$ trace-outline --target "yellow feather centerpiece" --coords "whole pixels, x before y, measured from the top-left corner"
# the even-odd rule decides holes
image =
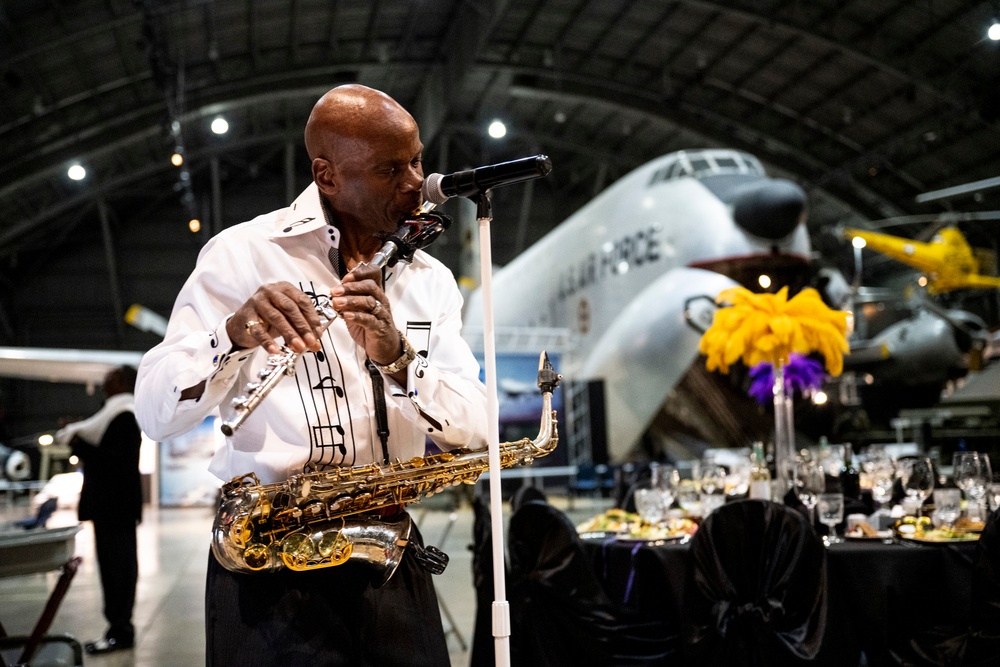
[[[792,351],[804,355],[816,352],[823,356],[827,372],[836,377],[843,370],[843,354],[850,350],[846,338],[848,326],[848,313],[831,309],[825,305],[816,289],[806,288],[788,300],[788,287],[783,287],[778,293],[754,293],[743,287],[733,287],[722,291],[715,300],[720,304],[732,304],[718,310],[709,329],[705,332],[700,342],[700,352],[707,356],[706,368],[710,371],[718,370],[727,374],[731,365],[740,360],[748,367],[767,361],[776,367],[785,366]]]
[[[772,364],[774,381],[775,439],[774,455],[777,475],[774,499],[781,501],[793,484],[796,450],[794,439],[794,414],[791,396],[785,386],[785,368],[792,352],[803,355],[818,353],[822,355],[826,369],[834,377],[843,371],[843,354],[849,351],[847,340],[849,314],[826,307],[816,289],[805,288],[789,300],[787,286],[774,293],[755,293],[743,287],[734,287],[722,291],[715,300],[719,305],[730,304],[716,311],[712,324],[701,339],[699,349],[707,357],[706,368],[727,373],[732,364],[741,361],[749,368],[763,362]]]

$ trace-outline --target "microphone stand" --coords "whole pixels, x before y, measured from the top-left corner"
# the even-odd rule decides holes
[[[510,651],[509,640],[511,628],[509,604],[506,599],[501,472],[499,445],[499,414],[496,369],[496,358],[492,292],[492,269],[490,224],[492,220],[491,192],[488,188],[474,197],[477,208],[481,265],[481,292],[482,296],[485,376],[487,393],[488,445],[490,504],[494,577],[494,601],[492,605],[492,629],[497,667],[510,667]]]

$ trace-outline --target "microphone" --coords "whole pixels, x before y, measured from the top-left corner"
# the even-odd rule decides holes
[[[451,197],[460,196],[473,198],[491,188],[530,180],[546,176],[552,169],[551,159],[544,155],[534,156],[457,172],[447,175],[432,173],[426,177],[422,189],[424,199],[436,205],[442,204]]]

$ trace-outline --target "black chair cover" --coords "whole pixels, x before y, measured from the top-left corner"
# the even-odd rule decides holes
[[[512,664],[536,667],[592,665],[668,665],[676,653],[677,633],[668,633],[661,623],[637,621],[615,607],[605,593],[573,525],[565,514],[547,503],[543,494],[526,490],[512,498],[513,511],[508,529],[509,565],[507,572],[507,596],[510,606],[511,626],[510,649]],[[492,636],[491,611],[493,598],[490,517],[486,502],[478,499],[475,505],[475,542],[474,571],[479,605],[470,666],[487,667],[495,664],[494,640]]]
[[[959,629],[938,627],[921,636],[912,639],[908,647],[895,654],[897,665],[904,667],[1000,667],[1000,509],[989,515],[977,545],[974,561],[971,608],[968,627]]]
[[[804,664],[816,658],[822,645],[826,626],[826,555],[823,546],[807,520],[796,511],[770,501],[744,500],[727,504],[717,509],[705,519],[691,543],[695,582],[689,589],[692,598],[687,606],[694,616],[686,634],[686,655],[691,664],[757,667]]]

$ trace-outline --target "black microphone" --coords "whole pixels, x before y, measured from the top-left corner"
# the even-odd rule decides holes
[[[425,178],[422,190],[424,199],[436,205],[442,204],[451,197],[460,196],[473,198],[491,188],[530,180],[546,176],[552,169],[551,159],[544,155],[534,156],[457,172],[447,175],[432,173]]]

